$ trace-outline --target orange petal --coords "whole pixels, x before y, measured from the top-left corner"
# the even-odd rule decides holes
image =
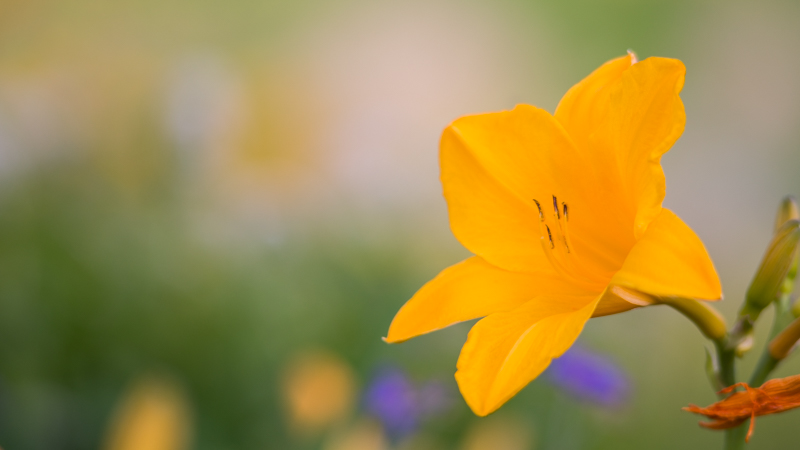
[[[475,414],[483,416],[493,412],[546,369],[552,359],[561,355],[573,344],[599,301],[599,297],[552,295],[539,297],[509,312],[492,314],[478,322],[472,329],[458,359],[456,377],[461,393]]]
[[[588,147],[588,139],[601,123],[608,111],[609,97],[609,87],[619,80],[623,72],[629,68],[633,62],[633,55],[629,53],[628,55],[609,61],[597,69],[569,90],[560,101],[554,115],[570,135],[579,147]]]
[[[668,209],[662,209],[661,213],[652,221],[644,234],[632,249],[621,270],[613,277],[611,284],[625,287],[654,296],[694,298],[708,300],[716,300],[722,297],[721,284],[712,262],[701,240],[684,222]]]
[[[665,181],[660,162],[661,156],[668,151],[683,132],[686,118],[683,104],[679,96],[684,83],[685,67],[679,60],[664,58],[649,58],[631,66],[609,89],[608,104],[608,113],[598,128],[598,132],[589,139],[593,155],[615,154],[627,200],[636,210],[634,235],[638,238],[660,211],[665,193]]]
[[[744,418],[727,420],[723,419],[716,419],[710,422],[699,422],[699,425],[705,428],[719,430],[733,428],[737,427],[746,421],[749,417]]]
[[[385,340],[390,343],[400,342],[456,323],[481,317],[494,313],[512,310],[539,295],[553,293],[571,293],[578,295],[585,293],[572,285],[554,276],[550,277],[540,274],[532,274],[512,272],[497,268],[479,257],[472,257],[442,271],[439,275],[422,287],[399,311],[392,322]]]
[[[553,196],[557,198],[559,210],[563,201],[569,205],[569,224],[574,253],[571,257],[581,262],[573,268],[579,280],[593,280],[599,293],[610,277],[619,268],[634,240],[632,231],[633,213],[618,210],[614,193],[604,189],[602,181],[607,176],[581,158],[558,122],[546,111],[528,105],[519,105],[514,110],[459,118],[444,132],[441,143],[441,176],[449,211],[452,230],[463,245],[496,266],[515,271],[539,270],[545,257],[542,248],[539,215],[534,199],[543,204],[545,217],[554,233],[556,225],[553,207]]]

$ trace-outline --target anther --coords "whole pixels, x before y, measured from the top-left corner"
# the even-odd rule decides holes
[[[553,195],[553,204],[554,210],[557,220],[560,220],[560,211],[559,211],[557,199],[555,195]]]
[[[539,212],[539,216],[541,221],[544,222],[544,217],[542,209],[540,203],[535,199],[533,199],[537,207]]]
[[[547,230],[548,236],[550,243],[550,248],[553,249],[554,249],[554,243],[551,232],[549,226],[545,225],[545,226]]]
[[[565,221],[568,221],[568,205],[564,202],[562,202],[563,210],[563,214]]]

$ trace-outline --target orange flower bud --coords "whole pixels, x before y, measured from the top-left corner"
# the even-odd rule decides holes
[[[800,407],[800,374],[788,377],[770,380],[758,388],[753,388],[745,383],[738,383],[721,390],[720,394],[730,393],[738,386],[744,387],[745,391],[734,392],[732,395],[705,408],[691,404],[683,409],[690,412],[707,416],[712,422],[699,422],[701,426],[712,429],[724,429],[737,427],[750,417],[750,426],[746,438],[748,442],[753,432],[755,423],[755,417],[765,415],[777,413]]]
[[[768,347],[770,355],[775,359],[779,361],[785,359],[800,340],[800,318],[797,318],[792,322],[771,341]]]

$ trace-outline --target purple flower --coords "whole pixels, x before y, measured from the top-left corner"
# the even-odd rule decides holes
[[[404,372],[393,368],[389,368],[378,372],[368,387],[365,394],[365,408],[367,413],[376,417],[381,421],[386,431],[390,436],[399,438],[413,433],[418,427],[421,420],[444,412],[451,404],[451,398],[448,390],[444,384],[434,381],[429,382],[417,387],[409,379]]]
[[[606,357],[579,347],[573,346],[570,350],[560,357],[552,361],[546,373],[546,377],[551,383],[579,400],[605,407],[618,407],[624,404],[627,398],[629,390],[629,381],[623,370]]]

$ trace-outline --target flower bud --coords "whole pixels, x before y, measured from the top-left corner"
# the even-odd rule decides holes
[[[775,226],[777,231],[784,223],[790,220],[800,220],[800,208],[797,203],[796,199],[792,196],[786,196],[783,200],[776,216]],[[794,263],[792,264],[781,289],[781,294],[786,295],[791,294],[794,289],[794,281],[796,277],[798,269],[798,261],[796,256]],[[792,312],[795,317],[800,317],[800,301],[794,304]]]
[[[747,292],[745,304],[739,316],[748,316],[751,321],[755,320],[763,309],[776,299],[783,284],[784,280],[793,264],[797,254],[798,244],[800,240],[800,222],[794,218],[787,221],[778,229],[764,256],[757,272]]]
[[[800,318],[796,319],[775,337],[769,344],[769,352],[772,357],[779,361],[786,358],[800,339]]]
[[[781,287],[780,294],[785,295],[789,295],[793,292],[794,288],[794,283],[798,270],[798,259],[796,255],[793,263],[792,263],[783,283]]]
[[[776,216],[775,227],[776,234],[784,224],[790,220],[800,220],[800,209],[798,206],[797,202],[793,196],[789,195],[784,198],[780,206]]]

